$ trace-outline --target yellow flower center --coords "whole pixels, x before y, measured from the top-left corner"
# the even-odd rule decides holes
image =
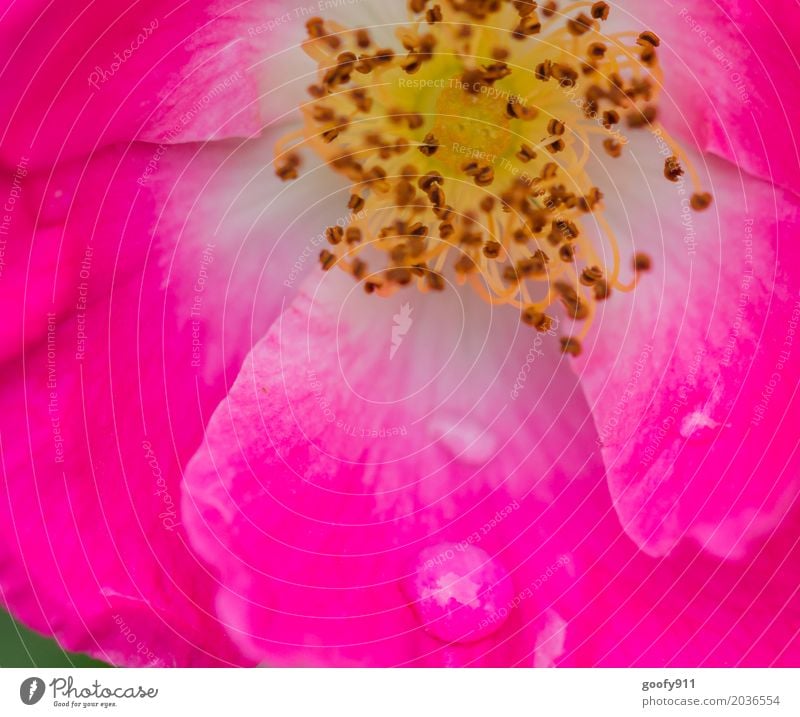
[[[487,301],[517,307],[526,323],[543,332],[552,327],[553,304],[562,304],[568,318],[584,324],[562,340],[562,350],[577,355],[597,304],[616,291],[631,291],[635,285],[621,282],[621,251],[603,215],[603,193],[586,170],[594,137],[611,157],[619,157],[627,141],[620,128],[657,130],[672,151],[663,168],[666,180],[680,182],[686,166],[695,188],[691,207],[702,211],[712,202],[680,149],[658,123],[657,101],[662,79],[657,54],[660,38],[651,31],[604,34],[602,28],[610,7],[604,2],[576,3],[564,8],[519,0],[409,0],[412,22],[395,33],[403,50],[376,46],[368,29],[348,29],[316,17],[309,21],[305,51],[320,64],[319,81],[308,89],[313,100],[302,107],[304,130],[281,140],[276,149],[276,173],[284,179],[296,179],[301,162],[298,150],[309,146],[353,183],[348,205],[354,219],[345,227],[330,227],[326,233],[330,246],[319,255],[324,270],[337,266],[352,274],[369,292],[385,296],[412,285],[424,292],[444,290],[448,280],[471,284]],[[598,246],[583,228],[588,215],[609,246]],[[632,257],[635,278],[651,266],[648,256]],[[611,256],[608,267],[600,257]]]

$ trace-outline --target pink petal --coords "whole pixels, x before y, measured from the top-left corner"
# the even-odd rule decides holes
[[[797,535],[798,514],[796,505],[755,554],[743,561],[721,561],[699,548],[685,543],[666,558],[652,559],[618,545],[607,554],[605,579],[598,570],[594,598],[583,613],[569,625],[570,631],[581,635],[582,641],[562,659],[577,659],[581,664],[609,667],[796,667],[800,662],[800,617],[797,575],[800,568],[800,542]]]
[[[797,49],[800,44],[800,25],[797,21],[798,5],[790,0],[776,0],[766,5],[756,0],[699,0],[691,3],[643,2],[622,2],[612,11],[618,25],[630,29],[652,29],[662,38],[660,56],[665,76],[665,93],[661,108],[662,118],[672,130],[690,139],[700,148],[736,163],[749,172],[797,193],[797,168],[800,157],[795,129],[795,119],[800,109],[800,85],[791,79],[800,71]]]
[[[660,175],[662,156],[645,142],[631,144],[628,158],[618,161],[616,177],[628,177],[617,197],[607,196],[609,220],[617,229],[626,263],[634,250],[648,252],[655,265],[629,297],[616,293],[602,308],[577,367],[594,413],[608,470],[612,497],[624,527],[642,548],[653,555],[665,555],[687,536],[722,557],[742,557],[782,518],[798,491],[798,467],[793,427],[800,418],[800,408],[795,394],[798,374],[794,353],[800,306],[797,253],[793,239],[798,227],[798,205],[791,194],[740,172],[723,161],[710,161],[708,186],[716,201],[704,214],[692,213],[688,206],[691,186],[667,184]],[[623,281],[632,273],[623,267]]]
[[[260,104],[264,82],[275,83],[275,65],[258,65],[258,61],[286,48],[287,38],[276,33],[256,33],[261,24],[278,13],[281,5],[273,0],[253,2],[201,1],[178,5],[160,0],[145,0],[133,3],[71,3],[15,2],[0,19],[0,75],[5,97],[0,112],[0,158],[14,166],[22,154],[38,167],[60,159],[79,157],[100,146],[136,138],[168,143],[256,134],[276,112]],[[299,23],[293,38],[299,37],[303,25]]]
[[[211,418],[205,444],[187,469],[185,516],[194,545],[219,575],[218,611],[247,655],[266,664],[507,665],[555,661],[565,637],[552,630],[553,614],[567,618],[583,601],[579,552],[586,528],[609,510],[585,405],[550,336],[546,341],[521,324],[514,311],[494,311],[469,292],[422,296],[408,291],[386,300],[371,296],[335,270],[297,299],[252,352],[228,397]]]
[[[277,314],[282,300],[296,291],[287,278],[275,283],[263,273],[266,265],[300,255],[307,248],[281,239],[273,224],[282,217],[304,237],[319,224],[318,215],[297,208],[297,195],[307,203],[308,182],[284,193],[280,211],[266,216],[271,194],[284,190],[264,154],[274,135],[242,147],[237,144],[172,146],[145,183],[138,182],[153,156],[153,144],[106,151],[85,162],[66,163],[46,173],[23,170],[6,174],[3,193],[16,199],[9,221],[3,223],[3,263],[0,280],[6,300],[3,328],[4,367],[0,398],[5,475],[0,518],[4,533],[0,555],[0,586],[4,602],[18,618],[40,631],[56,636],[63,646],[121,664],[208,664],[243,661],[213,617],[207,571],[185,546],[179,502],[182,467],[200,442],[205,420],[226,392],[226,374],[234,377],[254,335],[262,334]],[[297,282],[310,263],[297,270]]]

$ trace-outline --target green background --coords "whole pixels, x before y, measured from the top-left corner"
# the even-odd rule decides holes
[[[0,667],[4,668],[17,667],[107,667],[104,663],[93,660],[83,655],[65,652],[52,640],[43,637],[21,626],[6,613],[0,610]]]

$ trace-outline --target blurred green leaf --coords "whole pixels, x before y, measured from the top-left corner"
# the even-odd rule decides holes
[[[0,668],[23,667],[39,667],[46,668],[69,667],[109,667],[104,663],[94,660],[84,655],[64,652],[54,640],[46,638],[23,627],[4,611],[0,610]]]

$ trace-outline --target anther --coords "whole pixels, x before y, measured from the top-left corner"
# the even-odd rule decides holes
[[[560,136],[564,135],[566,129],[564,123],[559,120],[554,118],[550,120],[547,126],[547,130],[548,134],[555,136]]]
[[[344,231],[342,227],[337,225],[338,226],[332,226],[327,228],[325,232],[326,238],[330,244],[335,245],[340,244],[344,235]]]
[[[553,326],[553,319],[534,307],[528,307],[523,310],[521,317],[524,324],[531,326],[541,333],[545,333],[551,330]]]
[[[633,267],[636,272],[642,272],[649,271],[652,267],[652,261],[648,255],[644,253],[635,253],[633,260]]]
[[[696,211],[702,211],[706,209],[711,205],[713,198],[711,194],[707,192],[693,194],[690,201],[692,209]]]
[[[582,346],[578,339],[567,337],[563,337],[560,339],[561,349],[562,353],[576,357],[580,356],[582,352]]]
[[[593,23],[591,18],[584,13],[580,13],[576,18],[567,21],[567,28],[570,33],[576,37],[581,36],[589,32],[593,29]]]
[[[610,6],[605,2],[595,2],[592,6],[591,10],[591,14],[592,18],[604,21],[608,19],[610,10]]]
[[[648,30],[640,33],[637,39],[637,43],[641,46],[646,46],[648,45],[655,48],[660,47],[661,41],[658,35],[653,32]]]
[[[429,157],[435,154],[439,147],[439,143],[435,136],[431,133],[428,133],[425,137],[422,145],[420,145],[419,150],[422,154]]]
[[[679,162],[678,158],[675,156],[671,156],[665,160],[664,175],[670,182],[679,182],[680,177],[684,175],[684,171]]]
[[[327,250],[322,250],[320,253],[319,258],[321,266],[324,271],[328,271],[333,267],[336,262],[336,256]]]

